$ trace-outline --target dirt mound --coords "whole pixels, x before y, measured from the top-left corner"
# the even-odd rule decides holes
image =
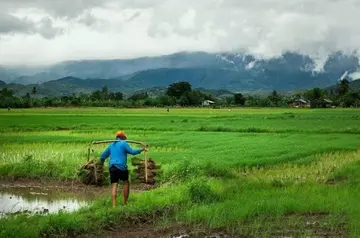
[[[90,161],[84,164],[79,170],[78,175],[83,183],[87,185],[94,185],[101,186],[104,184],[105,180],[104,166],[103,164],[99,162],[95,162],[94,160],[90,160]]]

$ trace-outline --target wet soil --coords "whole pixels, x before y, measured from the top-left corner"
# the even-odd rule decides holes
[[[211,229],[199,226],[191,226],[186,224],[174,223],[166,227],[161,227],[156,225],[155,221],[151,221],[140,224],[132,225],[131,224],[113,227],[109,227],[103,230],[93,234],[85,234],[78,237],[102,237],[111,238],[116,237],[139,238],[216,238],[227,238],[231,237],[242,238],[247,237],[251,238],[260,237],[271,237],[275,238],[286,237],[311,237],[318,238],[333,237],[342,238],[349,237],[349,233],[347,227],[347,220],[345,215],[330,218],[331,215],[326,213],[315,213],[311,214],[290,214],[278,218],[270,217],[261,218],[261,221],[256,219],[243,222],[239,222],[239,224],[231,229]],[[335,223],[330,222],[335,220]]]
[[[260,221],[255,222],[257,225],[255,229],[254,225],[254,221],[249,221],[245,222],[240,230],[243,234],[247,234],[247,237],[272,237],[276,238],[285,237],[313,237],[320,238],[331,237],[344,238],[349,236],[348,221],[346,214],[337,214],[337,215],[326,213],[309,213],[299,214],[295,213],[293,214],[288,214],[284,216],[276,218],[272,217],[268,217],[264,218]]]
[[[0,179],[0,218],[18,214],[41,214],[56,213],[61,211],[66,212],[72,212],[84,206],[88,205],[94,200],[104,196],[109,196],[110,190],[110,185],[100,186],[85,185],[77,181],[37,180],[33,180],[18,178],[7,178],[5,179]],[[131,188],[132,192],[140,192],[154,188],[148,185],[133,185]]]
[[[108,193],[110,190],[110,185],[98,186],[90,185],[86,185],[76,180],[64,180],[38,179],[17,178],[13,177],[0,177],[0,187],[9,187],[7,188],[16,187],[35,187],[45,189],[51,189],[52,191],[67,192],[87,192],[104,193]],[[130,187],[131,191],[138,192],[150,190],[155,188],[157,186],[145,184],[131,184]],[[121,186],[121,184],[118,185]]]
[[[145,224],[134,226],[128,226],[120,228],[115,228],[94,234],[88,234],[78,237],[88,237],[92,238],[99,237],[113,238],[117,237],[136,238],[186,238],[221,238],[238,237],[240,238],[245,237],[238,234],[226,232],[225,230],[221,229],[211,230],[207,230],[197,227],[191,227],[185,224],[177,223],[179,224],[173,224],[169,226],[165,227],[158,227],[153,224]]]
[[[200,237],[212,238],[235,237],[300,237],[349,237],[347,216],[341,214],[336,215],[325,213],[308,213],[306,214],[288,214],[284,216],[275,218],[271,217],[253,218],[249,220],[239,222],[237,226],[231,228],[232,233],[227,230],[223,229],[212,230],[197,226],[190,226],[186,224],[174,223],[166,227],[160,227],[157,225],[162,216],[159,214],[158,219],[139,219],[133,218],[125,224],[120,220],[121,225],[117,225],[115,220],[113,225],[102,229],[95,233],[78,234],[76,235],[69,234],[70,237],[123,237],[131,238],[140,237],[167,237],[171,238]],[[9,198],[14,192],[24,200],[31,203],[34,199],[25,198],[31,195],[36,197],[35,201],[39,202],[44,200],[60,201],[55,203],[60,204],[57,208],[64,206],[70,210],[75,210],[83,204],[102,194],[108,196],[110,189],[110,184],[102,187],[92,186],[88,186],[76,181],[37,180],[0,178],[0,190]],[[139,192],[155,188],[154,186],[146,185],[132,185],[132,191]],[[58,197],[59,194],[63,195],[65,193],[77,198],[69,201],[67,197]],[[49,207],[40,205],[36,207],[46,208],[45,213],[50,213],[51,204]],[[56,199],[52,199],[53,194],[56,194]],[[42,200],[39,198],[43,196]]]

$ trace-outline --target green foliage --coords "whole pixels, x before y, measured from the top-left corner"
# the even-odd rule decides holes
[[[130,96],[129,99],[130,100],[137,101],[147,99],[149,97],[147,93],[146,92],[144,93],[136,93]]]
[[[347,93],[348,93],[350,87],[349,85],[349,81],[347,79],[343,79],[343,81],[342,79],[338,85],[338,92],[340,96],[342,96],[346,94]]]
[[[202,91],[198,90],[192,90],[192,86],[189,82],[183,81],[170,84],[164,94],[161,94],[156,97],[152,96],[145,90],[130,95],[125,101],[123,93],[119,92],[110,92],[107,86],[103,86],[101,90],[94,91],[89,94],[81,93],[49,98],[49,97],[35,97],[37,90],[34,86],[31,97],[29,91],[24,97],[20,98],[14,96],[14,91],[3,88],[0,92],[0,108],[13,107],[17,108],[46,107],[64,107],[72,106],[79,107],[83,106],[98,107],[118,107],[125,108],[148,107],[156,107],[180,105],[184,107],[195,106],[200,106],[204,100],[211,100],[216,102],[214,108],[221,108],[221,106],[227,106],[234,105],[250,107],[287,107],[294,99],[303,98],[310,100],[312,108],[321,108],[333,106],[350,107],[356,107],[360,106],[360,91],[350,88],[349,84],[346,80],[342,80],[339,84],[337,90],[329,89],[325,90],[318,88],[311,89],[301,93],[298,92],[293,95],[283,95],[274,90],[267,95],[258,96],[254,95],[245,96],[241,93],[237,93],[230,97],[225,97],[216,96],[217,92],[202,89]],[[328,98],[334,100],[334,103],[328,103]],[[230,92],[223,92],[228,94]]]
[[[112,209],[110,197],[96,199],[91,206],[70,214],[64,213],[42,217],[38,216],[32,217],[18,216],[0,221],[0,237],[36,237],[49,235],[70,236],[84,235],[115,226],[131,225],[139,221],[162,220],[202,224],[212,228],[224,227],[228,228],[252,226],[246,232],[257,232],[256,223],[262,217],[273,220],[280,217],[287,219],[289,214],[329,213],[335,217],[345,214],[351,237],[359,237],[359,210],[356,205],[360,196],[358,185],[360,180],[358,175],[359,161],[360,130],[358,109],[287,109],[271,108],[249,109],[180,109],[172,108],[168,114],[164,109],[135,109],[90,108],[86,109],[18,109],[9,113],[5,110],[0,110],[0,175],[33,178],[74,179],[80,166],[86,161],[87,149],[90,141],[109,139],[119,128],[119,122],[131,139],[149,143],[149,156],[162,166],[164,172],[158,180],[162,183],[155,190],[137,194],[131,193],[128,206]],[[93,157],[97,158],[106,145],[95,146]],[[263,230],[272,228],[265,225]]]
[[[234,97],[233,102],[234,100],[235,104],[243,106],[245,105],[245,101],[246,101],[245,97],[240,93],[236,93],[235,95],[234,93]]]
[[[280,106],[282,99],[282,97],[276,92],[278,91],[273,90],[275,91],[272,91],[270,95],[269,94],[268,98],[271,103],[271,105],[276,106]]]
[[[220,197],[216,192],[211,189],[210,185],[206,183],[207,182],[203,179],[198,179],[191,181],[189,185],[188,192],[190,197],[190,201],[194,203],[209,203],[218,202],[220,201]]]
[[[179,82],[173,83],[169,85],[167,90],[165,94],[171,97],[175,97],[173,98],[179,99],[186,93],[191,92],[192,88],[191,89],[191,84],[187,82],[183,81]]]

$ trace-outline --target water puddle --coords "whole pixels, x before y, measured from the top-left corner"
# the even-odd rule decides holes
[[[61,193],[47,189],[32,187],[0,187],[0,218],[2,218],[11,215],[23,213],[30,214],[45,214],[63,212],[71,212],[75,211],[81,207],[86,206],[94,199],[96,195],[92,193]]]

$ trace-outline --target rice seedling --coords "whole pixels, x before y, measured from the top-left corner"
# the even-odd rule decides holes
[[[129,109],[91,108],[87,109],[27,109],[7,111],[0,111],[0,176],[3,180],[8,177],[43,178],[62,180],[75,180],[79,168],[87,159],[87,149],[90,141],[112,139],[117,130],[124,129],[131,139],[149,143],[149,156],[162,166],[163,172],[157,189],[130,196],[129,206],[111,209],[110,198],[97,198],[92,206],[80,209],[76,212],[27,217],[22,215],[0,220],[0,237],[20,236],[35,237],[42,235],[79,235],[106,229],[123,225],[125,221],[136,224],[140,221],[165,221],[169,223],[184,222],[193,226],[200,225],[207,229],[219,228],[245,235],[263,236],[305,234],[311,236],[323,231],[325,235],[358,237],[360,233],[360,211],[356,205],[360,196],[358,185],[360,177],[357,172],[360,167],[360,125],[358,121],[359,110],[261,109],[173,109],[168,113],[163,109]],[[93,158],[98,158],[106,145],[94,146]],[[21,233],[12,233],[15,228]],[[115,222],[108,224],[109,219]]]

